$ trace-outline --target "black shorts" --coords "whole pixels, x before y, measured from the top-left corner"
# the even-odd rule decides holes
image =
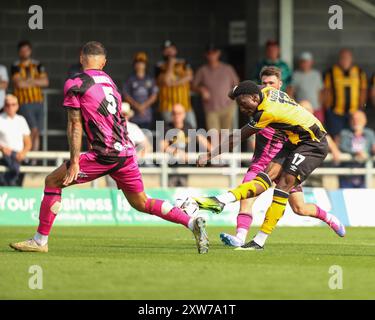
[[[285,172],[294,176],[301,182],[307,179],[308,176],[318,167],[322,164],[327,155],[329,150],[328,145],[327,139],[325,137],[319,142],[315,141],[307,142],[303,142],[296,146],[288,142],[284,144],[284,146],[271,162],[273,162],[281,164],[283,168],[283,172]]]

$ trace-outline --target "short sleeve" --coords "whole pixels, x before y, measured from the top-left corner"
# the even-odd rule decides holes
[[[22,115],[21,117],[20,126],[20,130],[23,136],[27,136],[30,135],[31,132],[26,120]]]
[[[15,76],[15,75],[19,74],[20,70],[19,66],[16,64],[12,64],[11,69],[11,76]]]
[[[323,81],[321,73],[318,71],[316,71],[317,85],[317,89],[319,90],[323,89]]]
[[[229,68],[232,81],[232,85],[234,86],[238,84],[239,82],[239,78],[236,71],[235,70],[230,64],[229,67]]]
[[[124,84],[122,89],[124,90],[122,90],[123,96],[129,95],[127,96],[131,95],[130,91],[131,85],[131,80],[130,78],[126,80]]]
[[[203,71],[201,66],[197,71],[194,77],[193,81],[193,85],[194,87],[198,87],[202,84],[203,80]]]
[[[46,70],[43,64],[39,63],[38,62],[37,69],[40,75],[41,74],[45,74],[46,72]]]
[[[153,95],[158,94],[159,90],[157,84],[156,86],[156,82],[155,79],[150,77],[151,85],[150,91],[150,95]]]
[[[367,89],[367,77],[366,73],[362,70],[361,69],[360,76],[361,89]]]
[[[331,78],[330,71],[326,71],[328,72],[325,72],[324,77],[324,87],[327,89],[331,89],[332,87]]]
[[[263,111],[259,111],[251,118],[248,124],[249,127],[256,130],[261,130],[265,128],[270,125],[273,121],[273,116],[269,112]]]
[[[146,137],[145,135],[139,126],[138,127],[137,125],[132,128],[133,129],[132,136],[134,140],[133,142],[136,146],[137,145],[144,143],[146,139]]]
[[[78,82],[79,78],[75,78],[73,79],[69,79],[65,82],[64,89],[64,100],[63,105],[64,107],[75,108],[80,108],[80,87],[81,83]]]
[[[6,67],[4,66],[0,66],[0,77],[1,81],[4,81],[9,82],[9,79]]]

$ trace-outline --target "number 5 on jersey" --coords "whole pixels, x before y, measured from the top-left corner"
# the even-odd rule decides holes
[[[115,97],[114,98],[113,88],[103,86],[103,90],[107,101],[108,103],[107,110],[108,108],[109,113],[114,114],[116,114],[117,110],[117,103]]]

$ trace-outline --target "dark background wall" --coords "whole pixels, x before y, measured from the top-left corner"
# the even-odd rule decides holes
[[[251,74],[255,64],[263,54],[265,41],[270,38],[277,39],[279,35],[279,0],[191,0],[187,1],[175,0],[111,0],[104,1],[92,0],[38,0],[37,2],[24,0],[0,0],[0,63],[9,66],[17,58],[16,45],[19,40],[28,39],[34,44],[34,56],[46,66],[51,82],[51,88],[61,89],[69,66],[77,61],[80,45],[89,40],[103,41],[109,51],[109,61],[106,71],[111,74],[119,86],[131,71],[132,56],[136,51],[143,50],[149,54],[151,66],[161,58],[160,48],[163,40],[170,39],[176,42],[181,56],[186,58],[195,70],[203,61],[203,51],[206,44],[212,41],[224,47],[226,61],[233,62],[244,79]],[[348,47],[353,49],[356,61],[370,74],[375,71],[375,20],[342,0],[294,0],[294,50],[295,56],[305,50],[311,51],[315,54],[317,68],[323,70],[336,60],[338,50],[342,47]],[[228,41],[229,35],[229,23],[236,20],[247,20],[247,44],[242,46],[230,46]],[[60,109],[62,96],[51,96],[49,113],[50,127],[62,130],[65,126],[64,112]],[[344,11],[344,29],[332,31],[328,27],[328,7],[333,4],[340,4]],[[28,30],[28,7],[34,4],[40,5],[44,11],[44,30]],[[198,104],[195,109],[200,110]],[[370,1],[375,4],[375,0]]]
[[[30,39],[34,46],[34,56],[45,64],[50,75],[51,81],[51,87],[61,87],[66,71],[70,64],[76,62],[80,46],[88,40],[94,40],[102,41],[107,47],[109,54],[109,63],[107,69],[116,81],[120,82],[130,73],[132,56],[136,51],[145,50],[149,55],[152,64],[160,58],[160,50],[163,39],[173,39],[178,46],[181,56],[186,57],[195,68],[202,62],[202,51],[208,42],[213,41],[226,46],[228,37],[228,23],[232,20],[244,20],[245,14],[245,0],[220,1],[208,0],[191,0],[187,1],[169,0],[123,0],[101,1],[97,0],[31,1],[16,0],[10,1],[0,0],[0,62],[9,65],[16,59],[16,43],[22,39]],[[38,4],[44,9],[44,30],[29,30],[27,24],[29,15],[27,11],[31,4]]]

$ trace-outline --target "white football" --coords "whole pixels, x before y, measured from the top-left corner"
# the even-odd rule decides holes
[[[188,197],[184,199],[178,198],[180,199],[176,199],[175,203],[176,207],[178,207],[182,209],[185,213],[192,217],[194,217],[198,214],[199,210],[199,207],[196,201],[190,197]]]

